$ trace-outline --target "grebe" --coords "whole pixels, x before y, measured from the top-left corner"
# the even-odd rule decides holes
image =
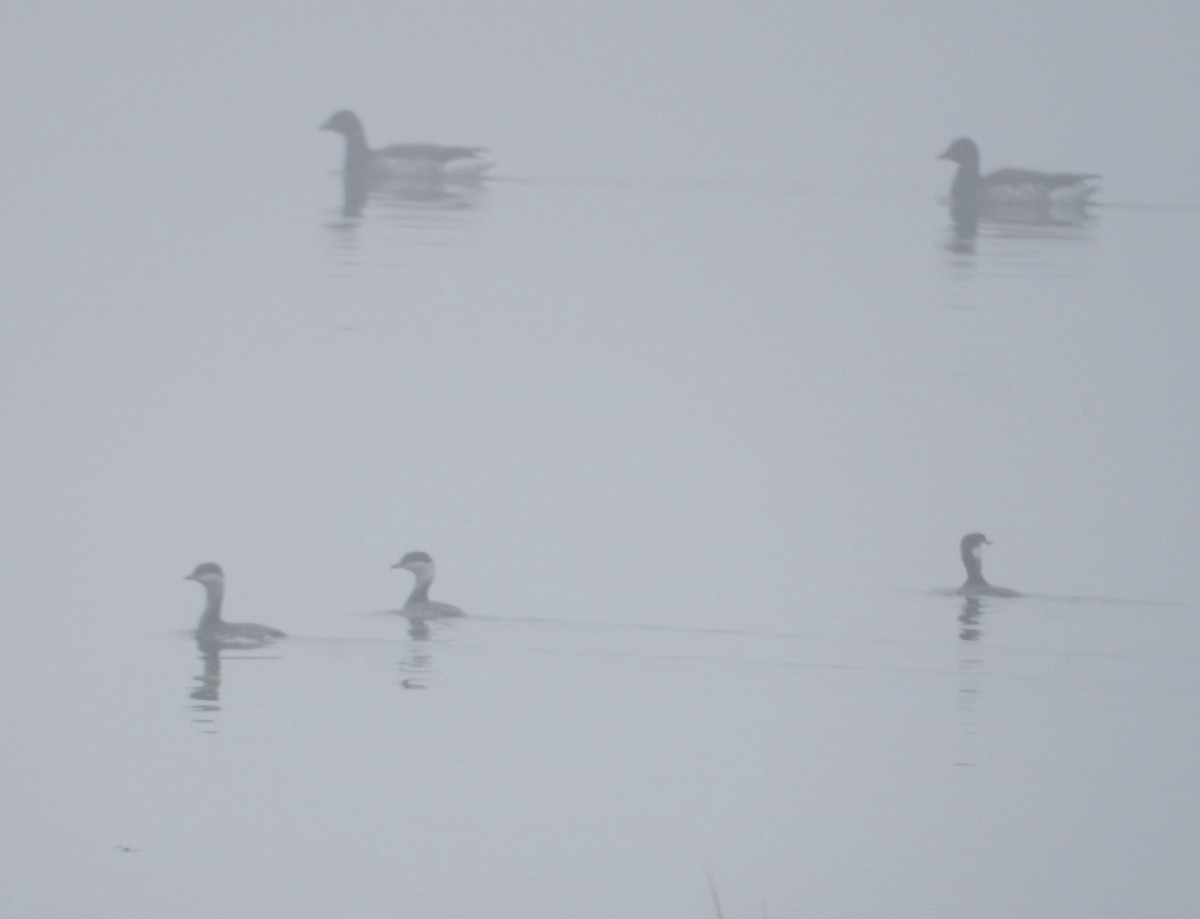
[[[973,223],[984,217],[1010,222],[1053,222],[1057,216],[1079,216],[1098,187],[1090,181],[1100,177],[1095,174],[1048,173],[1022,169],[1004,168],[982,176],[979,167],[981,154],[974,140],[964,137],[953,142],[938,158],[955,162],[959,167],[951,186],[950,197],[951,215],[956,224]]]
[[[203,644],[218,644],[233,647],[239,646],[252,647],[287,636],[282,631],[263,625],[251,623],[229,623],[220,619],[225,587],[225,578],[222,568],[218,565],[210,562],[200,564],[185,578],[199,582],[206,590],[206,605],[196,630],[196,639]]]
[[[461,617],[466,615],[463,610],[453,605],[428,599],[428,592],[435,575],[435,565],[430,555],[422,551],[413,551],[408,553],[391,568],[410,570],[416,578],[413,588],[400,613],[414,622],[440,618]]]
[[[345,212],[349,214],[358,214],[366,202],[368,190],[391,182],[437,185],[447,182],[474,183],[491,164],[478,159],[484,147],[448,146],[430,143],[397,144],[373,150],[367,143],[362,122],[354,112],[342,109],[333,115],[319,128],[341,134],[347,139],[344,169]]]
[[[961,558],[967,573],[966,581],[958,591],[959,595],[970,596],[1019,597],[1019,593],[1008,588],[992,586],[983,576],[981,560],[982,546],[991,544],[984,534],[976,532],[965,535],[961,540],[960,549]]]

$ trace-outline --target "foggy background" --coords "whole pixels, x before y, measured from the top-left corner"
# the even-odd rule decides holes
[[[5,299],[0,354],[2,562],[9,642],[1,672],[9,907],[21,915],[545,915],[713,915],[703,871],[712,868],[729,915],[1064,915],[1187,915],[1199,897],[1184,859],[1194,845],[1194,724],[1200,432],[1194,414],[1200,132],[1189,117],[1198,13],[1185,3],[1109,9],[1067,4],[812,5],[618,2],[588,7],[555,3],[57,7],[11,2],[0,11]],[[1080,227],[982,233],[973,252],[953,251],[944,203],[954,169],[934,156],[961,134],[979,141],[984,164],[1102,173],[1096,217]],[[427,140],[489,147],[494,181],[446,208],[371,204],[359,221],[340,216],[342,140],[316,127],[347,106],[362,116],[371,144]],[[269,622],[293,636],[267,656],[223,660],[220,699],[195,704],[197,589],[180,578],[206,559],[229,573],[229,619]],[[440,566],[434,593],[472,614],[422,646],[392,617],[411,580],[387,567],[412,548],[430,551]],[[974,529],[990,535],[987,577],[1032,595],[960,621],[958,538]]]

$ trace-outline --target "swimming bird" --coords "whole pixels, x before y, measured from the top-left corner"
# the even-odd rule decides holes
[[[1023,169],[1006,168],[995,171],[985,176],[980,174],[980,153],[977,144],[969,138],[963,137],[953,142],[938,158],[954,162],[959,165],[950,190],[950,207],[953,220],[958,225],[973,223],[983,218],[1006,222],[1046,223],[1078,216],[1098,187],[1092,180],[1100,178],[1097,174],[1049,173]]]
[[[981,559],[983,545],[992,545],[983,533],[974,532],[963,536],[960,545],[961,558],[968,576],[958,592],[961,596],[1019,597],[1019,593],[1008,588],[993,586],[983,577]]]
[[[491,164],[478,159],[485,147],[451,146],[429,143],[405,143],[374,149],[368,145],[361,119],[351,110],[342,110],[333,114],[319,129],[331,131],[345,136],[346,150],[344,167],[345,213],[358,214],[365,204],[369,190],[393,183],[416,185],[439,185],[447,182],[470,183],[477,182],[482,174]]]
[[[196,638],[199,643],[227,647],[255,647],[286,636],[282,631],[263,625],[251,623],[233,623],[222,621],[221,616],[225,587],[225,577],[222,568],[213,562],[199,564],[185,579],[195,580],[204,587],[206,594],[206,605],[196,630]]]
[[[466,615],[462,609],[447,603],[430,600],[427,596],[435,574],[435,565],[430,555],[422,551],[413,551],[406,554],[399,562],[392,566],[393,569],[405,569],[411,571],[416,578],[413,588],[400,613],[413,622],[452,617],[461,617]]]

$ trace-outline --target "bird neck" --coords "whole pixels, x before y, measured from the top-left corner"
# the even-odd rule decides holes
[[[206,593],[206,605],[200,621],[201,627],[221,622],[221,615],[224,593],[224,583],[210,581],[202,583]]]
[[[960,161],[958,170],[952,183],[951,192],[952,197],[959,198],[973,193],[980,179],[979,161],[977,155]]]
[[[369,180],[369,168],[371,153],[365,139],[365,135],[361,128],[358,131],[346,134],[346,152],[343,177],[344,187],[343,213],[349,216],[359,216],[367,201]]]
[[[434,571],[431,565],[430,567],[418,569],[414,572],[416,580],[406,603],[410,604],[420,602],[428,602],[428,597],[429,589],[434,577]]]
[[[980,558],[975,554],[975,550],[964,547],[961,552],[962,561],[967,572],[967,577],[966,584],[972,586],[990,586],[982,574],[982,566]]]
[[[365,161],[370,155],[370,149],[366,141],[365,132],[360,125],[345,133],[346,145],[346,163]]]

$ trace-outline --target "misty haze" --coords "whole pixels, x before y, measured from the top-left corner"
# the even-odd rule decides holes
[[[1200,487],[1199,360],[1200,130],[1192,113],[1197,15],[1190,7],[1016,4],[550,3],[521,4],[7,5],[0,12],[5,107],[2,564],[8,631],[0,691],[3,916],[156,919],[164,916],[562,919],[748,917],[1188,917],[1200,913],[1195,851],[1200,700]]]

